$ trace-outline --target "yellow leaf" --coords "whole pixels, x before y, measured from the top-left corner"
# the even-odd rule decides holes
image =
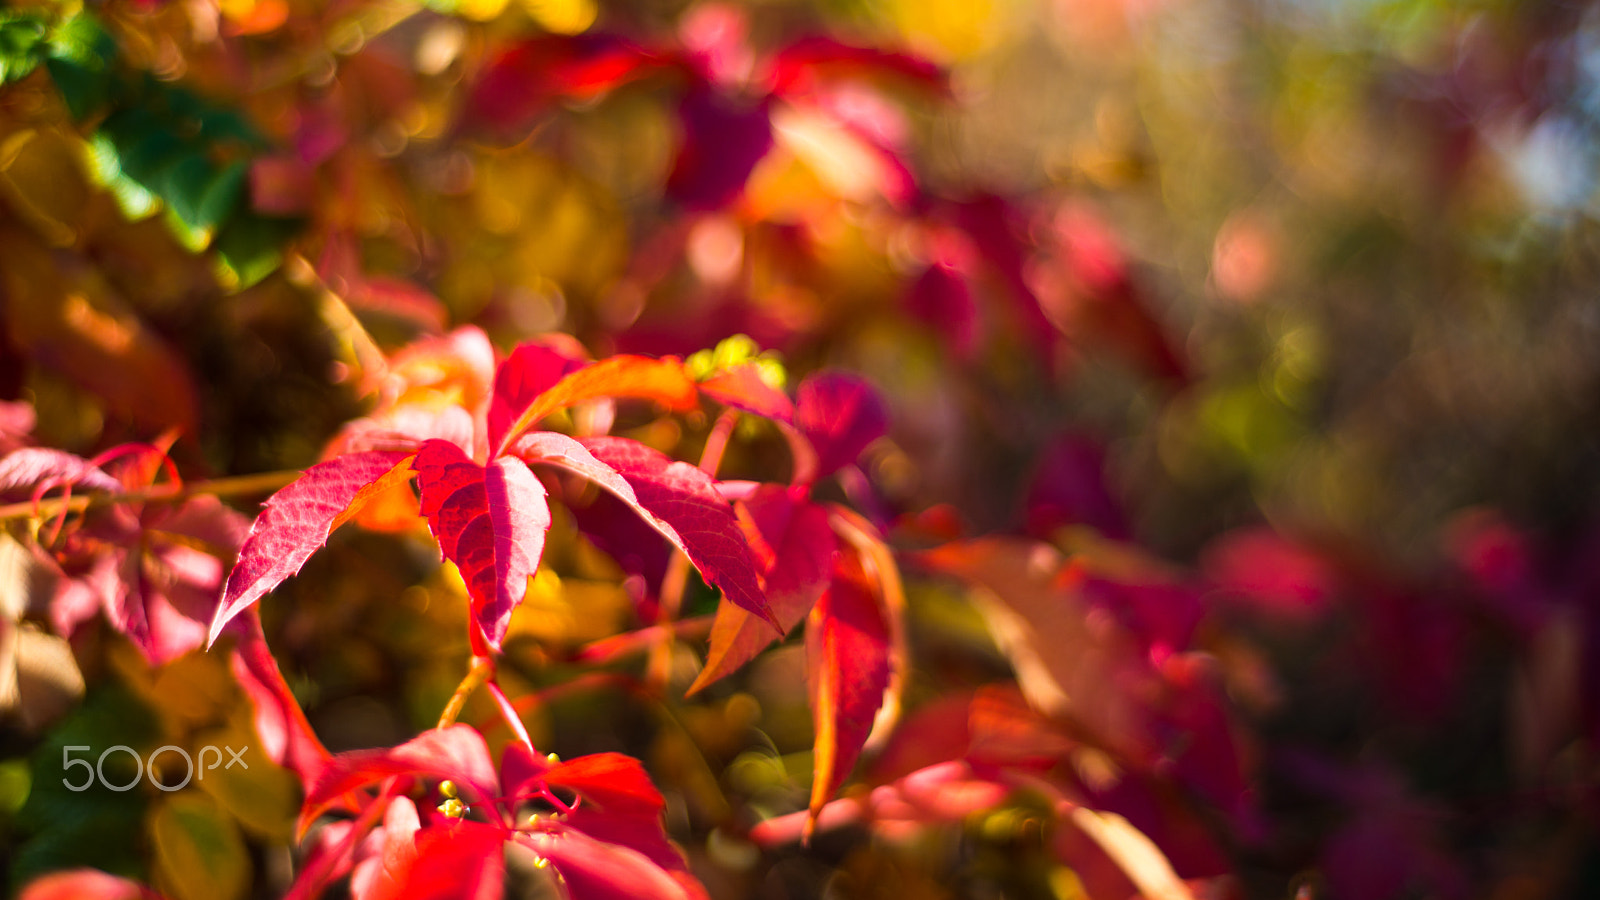
[[[298,781],[292,772],[274,763],[263,751],[254,727],[249,704],[238,704],[223,726],[197,734],[190,746],[198,762],[203,759],[206,767],[196,771],[195,784],[250,831],[272,841],[286,843],[292,839],[293,827],[301,799]],[[208,747],[217,747],[218,753],[209,752]]]
[[[251,866],[245,845],[237,827],[212,798],[203,792],[186,790],[168,796],[154,806],[147,820],[147,830],[154,849],[153,877],[158,890],[178,900],[234,900],[245,896],[251,879]]]

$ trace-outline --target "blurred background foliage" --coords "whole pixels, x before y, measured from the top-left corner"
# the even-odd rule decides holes
[[[1102,539],[1137,543],[1213,596],[1200,632],[1227,689],[1260,827],[1213,819],[1233,875],[1218,895],[1588,897],[1600,886],[1595,740],[1600,739],[1600,229],[1600,6],[1578,0],[756,0],[740,4],[574,0],[112,0],[102,3],[10,3],[0,20],[0,398],[32,404],[32,442],[85,454],[179,428],[173,458],[193,478],[310,466],[341,425],[370,407],[362,355],[473,322],[504,348],[544,331],[574,334],[593,353],[690,354],[745,333],[796,376],[830,366],[864,373],[890,398],[892,437],[870,447],[863,482],[841,486],[910,548],[961,535],[1021,533],[1087,553]],[[898,843],[831,833],[810,849],[761,854],[739,834],[758,818],[803,807],[811,764],[800,647],[791,642],[693,701],[650,699],[618,678],[585,676],[572,651],[635,625],[629,581],[563,517],[508,644],[507,687],[552,694],[531,716],[537,746],[563,755],[620,748],[644,758],[669,799],[669,826],[715,897],[1079,897],[1084,886],[1045,851],[1025,803]],[[78,705],[15,697],[0,751],[0,826],[12,883],[73,863],[145,879],[176,898],[276,896],[289,879],[294,782],[274,767],[172,793],[68,794],[55,788],[60,747],[250,742],[222,664],[198,654],[154,671],[105,628],[72,636],[78,676],[56,679]],[[461,595],[423,541],[344,532],[263,608],[269,637],[316,729],[332,750],[396,743],[430,725],[465,667]],[[913,576],[914,705],[1004,676],[1007,664],[952,585]],[[602,33],[695,56],[705,77],[627,58],[618,73],[520,81],[508,99],[483,86],[492,60],[519,40]],[[803,96],[771,94],[762,78],[796,39],[815,34],[926,57],[949,75],[834,80]],[[751,424],[729,450],[724,477],[786,479],[789,463],[777,435]],[[694,460],[709,423],[623,409],[621,431]],[[693,679],[699,644],[679,647],[679,688]],[[475,702],[464,716],[504,742]],[[32,634],[16,602],[6,634]]]

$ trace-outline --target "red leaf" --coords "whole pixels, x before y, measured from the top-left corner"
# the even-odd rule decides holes
[[[1338,575],[1331,564],[1313,551],[1298,545],[1267,528],[1235,530],[1214,540],[1202,554],[1201,563],[1204,573],[1227,594],[1237,596],[1256,610],[1292,621],[1307,621],[1315,618],[1325,610],[1338,588]]]
[[[826,510],[806,500],[794,500],[786,489],[775,485],[761,485],[751,497],[735,506],[748,539],[764,562],[766,597],[781,627],[791,629],[811,610],[827,585],[837,544],[829,524]],[[743,665],[780,636],[765,623],[736,605],[720,604],[713,624],[706,664],[687,692],[692,694]]]
[[[842,553],[836,557],[833,580],[810,614],[806,632],[807,672],[815,732],[814,775],[809,811],[813,819],[848,775],[868,737],[875,716],[883,704],[891,673],[889,629],[879,608],[874,587],[854,554]]]
[[[410,900],[498,900],[503,896],[505,832],[499,828],[474,821],[460,821],[452,824],[433,827],[419,831],[416,838],[417,860],[400,896]]]
[[[590,34],[578,36],[545,35],[523,41],[500,54],[489,64],[470,94],[466,116],[468,123],[509,137],[526,129],[534,117],[558,99],[592,97],[634,80],[662,65],[664,61],[633,43],[612,35]]]
[[[526,343],[517,347],[496,371],[492,397],[488,413],[488,435],[490,447],[500,447],[509,430],[522,414],[530,408],[538,398],[568,375],[587,366],[585,360],[562,353],[551,347],[535,343]]]
[[[950,346],[955,356],[964,360],[971,359],[977,337],[977,308],[965,275],[959,268],[941,260],[933,262],[908,286],[903,302],[910,313],[941,333]]]
[[[628,504],[683,552],[708,581],[721,590],[728,599],[765,620],[781,631],[761,590],[754,560],[729,503],[719,495],[714,481],[703,471],[685,462],[676,461],[633,440],[611,437],[587,438],[581,442],[548,433],[536,435],[540,442],[530,446],[547,462],[557,464],[590,478]]]
[[[345,794],[395,776],[423,776],[452,780],[463,793],[464,803],[482,803],[498,796],[496,773],[487,746],[479,733],[468,725],[457,724],[447,728],[431,730],[396,747],[353,751],[330,757],[321,767],[308,790],[300,818],[300,831]]]
[[[665,807],[665,802],[637,759],[618,753],[599,753],[583,756],[555,765],[544,773],[543,780],[547,785],[567,787],[583,795],[586,803],[592,802],[608,813],[648,816],[653,821]]]
[[[673,358],[656,359],[647,357],[622,355],[612,357],[569,374],[532,400],[501,433],[501,440],[495,443],[495,455],[502,454],[519,435],[555,411],[584,401],[610,397],[627,397],[655,400],[674,410],[694,409],[699,395],[694,383],[683,370],[681,363]]]
[[[769,97],[756,104],[747,104],[706,87],[695,87],[682,99],[678,112],[684,138],[667,183],[668,195],[691,210],[699,211],[725,208],[741,194],[751,173],[771,149],[773,142]]]
[[[773,93],[790,94],[808,90],[814,86],[817,75],[837,72],[853,75],[892,75],[904,78],[943,94],[949,91],[948,79],[939,66],[923,58],[908,54],[846,45],[830,37],[812,36],[794,42],[774,56],[771,83]]]
[[[780,422],[792,423],[794,416],[794,405],[783,392],[773,387],[761,378],[759,369],[755,365],[742,364],[719,373],[701,383],[699,387],[703,394],[724,405]]]
[[[496,458],[484,467],[472,461],[454,443],[430,439],[418,451],[412,464],[419,477],[422,510],[445,558],[455,563],[466,583],[476,619],[492,647],[499,649],[513,611],[526,594],[528,578],[536,572],[551,521],[545,489],[522,460],[508,456]]]
[[[229,620],[299,570],[312,553],[326,542],[331,532],[357,513],[366,500],[386,487],[386,476],[405,471],[406,453],[395,451],[376,451],[347,454],[309,468],[300,478],[273,494],[252,526],[225,587],[224,598],[212,622],[207,644],[212,643]]]
[[[253,609],[231,625],[229,630],[239,632],[239,640],[234,648],[231,665],[234,675],[255,709],[254,724],[268,758],[298,774],[303,787],[309,786],[330,756],[314,732],[288,686],[265,640],[257,613]]]
[[[818,458],[818,477],[824,477],[842,467],[853,463],[866,446],[886,433],[888,425],[887,411],[876,391],[864,380],[845,374],[827,373],[810,376],[801,384],[798,391],[796,424],[815,447]]]
[[[504,750],[501,771],[503,793],[509,797],[525,797],[537,794],[548,786],[564,787],[581,795],[575,810],[561,823],[544,827],[558,829],[574,829],[602,841],[634,849],[665,870],[687,874],[681,853],[667,840],[661,821],[664,801],[636,759],[613,753],[593,754],[555,765],[530,753],[523,745],[512,743]]]
[[[692,900],[696,894],[643,853],[628,847],[598,840],[576,829],[518,834],[516,840],[553,864],[563,881],[570,900]]]

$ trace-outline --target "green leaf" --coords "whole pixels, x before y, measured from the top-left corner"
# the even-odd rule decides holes
[[[0,84],[13,82],[29,75],[38,65],[42,57],[45,26],[42,20],[33,15],[17,13],[0,14]]]
[[[83,66],[69,60],[52,57],[44,62],[73,119],[80,122],[86,120],[109,103],[112,89],[112,82],[108,73]]]
[[[87,158],[90,164],[91,175],[96,182],[110,191],[119,208],[128,219],[136,221],[152,214],[160,208],[160,202],[156,195],[124,174],[121,169],[120,158],[115,145],[105,131],[101,129],[89,137]]]
[[[79,65],[101,71],[108,70],[117,57],[117,51],[115,41],[92,15],[82,13],[60,21],[49,36],[50,54],[53,58],[70,61]]]
[[[236,217],[226,225],[217,237],[215,244],[220,266],[219,277],[230,287],[236,290],[251,286],[269,275],[279,267],[283,258],[283,248],[303,225],[299,220],[262,217],[251,212]]]
[[[122,142],[113,137],[114,145],[119,151],[119,165],[123,174],[165,198],[163,183],[168,169],[188,158],[197,158],[194,151],[169,132],[161,131],[150,131],[139,136],[131,142]]]
[[[48,38],[46,65],[73,118],[80,121],[88,118],[109,103],[116,85],[110,71],[117,55],[115,42],[92,15],[82,13],[59,22]]]
[[[143,760],[161,739],[157,720],[149,708],[120,683],[111,682],[89,692],[82,705],[59,724],[37,748],[30,760],[30,789],[17,820],[26,837],[10,860],[11,890],[44,872],[87,865],[120,875],[142,879],[144,866],[139,847],[127,837],[137,832],[144,816],[149,792],[144,787],[114,792],[100,783],[99,776],[83,791],[71,791],[63,779],[76,786],[86,780],[82,766],[64,770],[63,753],[65,747],[88,747],[68,754],[71,758],[96,764],[104,753],[103,772],[107,783],[120,786],[134,780],[132,754],[112,747],[126,746]]]

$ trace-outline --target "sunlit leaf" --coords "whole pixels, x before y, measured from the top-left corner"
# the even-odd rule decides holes
[[[874,588],[853,553],[843,553],[836,556],[832,581],[808,618],[806,633],[807,679],[815,730],[814,773],[809,809],[813,819],[851,771],[866,741],[890,683],[890,634]]]
[[[238,561],[229,575],[223,599],[210,628],[209,642],[214,642],[226,623],[298,570],[328,538],[331,532],[358,512],[360,506],[387,486],[382,480],[395,470],[405,471],[409,456],[399,451],[374,451],[348,454],[310,468],[304,475],[272,496],[254,523],[239,553]]]
[[[544,487],[520,459],[510,456],[497,457],[484,466],[471,461],[454,443],[431,439],[421,446],[412,465],[418,474],[422,510],[445,558],[455,563],[467,585],[475,618],[492,648],[501,645],[513,611],[526,593],[528,580],[537,570],[551,519]]]

